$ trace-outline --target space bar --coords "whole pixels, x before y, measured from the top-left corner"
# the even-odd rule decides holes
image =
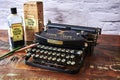
[[[45,63],[46,65],[58,67],[66,67],[63,65],[61,65],[49,63]]]

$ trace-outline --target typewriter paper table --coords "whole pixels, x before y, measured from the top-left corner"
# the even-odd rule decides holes
[[[24,51],[15,53],[15,54],[5,59],[0,61],[0,80],[120,80],[120,36],[116,35],[100,35],[98,41],[99,44],[95,47],[94,54],[91,56],[86,58],[83,66],[78,74],[69,74],[52,71],[49,70],[32,67],[29,66],[24,64],[24,57],[25,53]],[[9,51],[5,49],[9,48],[8,47],[8,44],[7,31],[3,30],[0,30],[0,55],[4,54],[5,53]]]

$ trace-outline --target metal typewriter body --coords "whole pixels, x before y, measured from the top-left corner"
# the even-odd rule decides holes
[[[58,71],[72,74],[77,73],[78,73],[83,64],[86,55],[87,56],[93,54],[93,51],[94,47],[96,44],[98,36],[101,32],[101,29],[99,28],[84,27],[80,26],[76,26],[63,24],[49,23],[47,25],[47,30],[40,33],[36,33],[35,36],[35,42],[39,44],[31,48],[27,49],[27,54],[25,59],[25,63],[32,66],[49,69],[50,70]]]

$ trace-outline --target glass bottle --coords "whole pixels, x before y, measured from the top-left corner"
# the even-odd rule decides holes
[[[7,19],[9,28],[8,29],[9,42],[10,46],[10,50],[13,50],[15,48],[24,46],[25,43],[24,38],[24,33],[23,22],[22,17],[17,14],[17,8],[11,8],[11,14],[9,15]]]

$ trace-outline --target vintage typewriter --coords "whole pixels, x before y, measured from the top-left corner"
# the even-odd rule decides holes
[[[43,31],[44,32],[36,33],[35,36],[35,43],[39,43],[37,45],[26,50],[27,54],[25,60],[25,64],[33,66],[43,68],[51,70],[63,72],[72,74],[77,73],[78,73],[83,64],[85,57],[85,56],[92,55],[93,53],[94,46],[96,45],[98,36],[101,32],[101,29],[99,28],[94,28],[81,26],[77,26],[71,25],[61,24],[53,23],[49,22],[47,25],[47,30]]]

